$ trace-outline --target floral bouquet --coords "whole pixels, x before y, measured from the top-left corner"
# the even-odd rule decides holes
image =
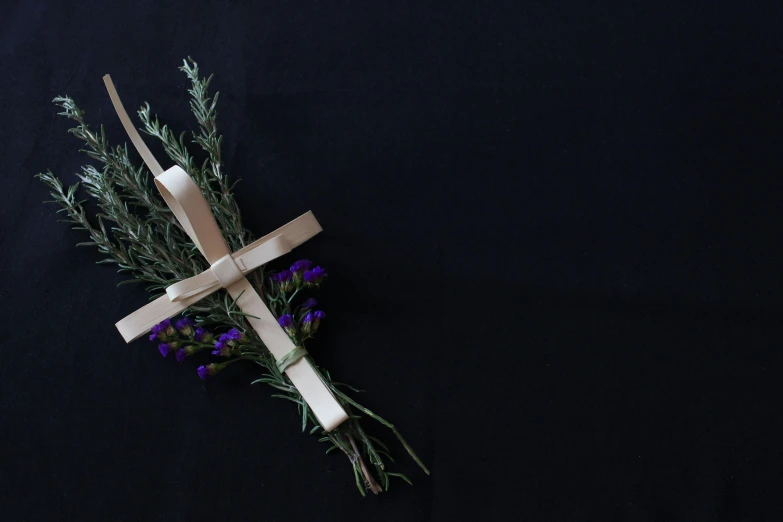
[[[214,377],[228,366],[242,360],[259,366],[262,374],[251,384],[261,383],[272,387],[275,396],[297,405],[302,431],[320,435],[319,441],[329,444],[327,453],[338,450],[347,456],[361,495],[367,490],[377,494],[389,488],[390,476],[411,482],[403,473],[389,471],[387,462],[394,462],[385,443],[366,433],[361,421],[366,416],[387,427],[426,474],[430,472],[392,424],[355,401],[346,391],[359,392],[348,385],[333,381],[328,371],[315,365],[307,352],[306,343],[316,335],[326,316],[312,295],[328,278],[327,271],[308,260],[298,260],[285,270],[270,273],[260,261],[227,280],[220,261],[210,263],[199,254],[205,250],[168,191],[159,184],[160,195],[150,182],[150,173],[161,179],[144,152],[149,153],[127,117],[110,85],[110,93],[121,118],[148,167],[133,164],[126,145],[110,147],[102,126],[97,133],[84,121],[85,113],[67,95],[53,100],[63,111],[59,113],[76,123],[69,132],[82,142],[83,149],[96,164],[84,166],[78,176],[85,191],[95,200],[100,211],[91,219],[78,196],[80,182],[66,188],[50,171],[36,175],[49,187],[52,198],[69,224],[89,234],[89,241],[78,244],[95,246],[104,258],[97,262],[112,264],[131,277],[119,284],[144,283],[152,294],[150,305],[159,302],[169,307],[165,319],[143,329],[162,355],[182,363],[190,359],[198,360],[197,375],[204,380]],[[159,140],[168,156],[197,189],[231,253],[233,271],[241,262],[241,254],[268,237],[253,242],[253,235],[243,225],[232,187],[223,169],[221,142],[216,126],[217,93],[211,97],[208,90],[212,77],[201,79],[197,64],[189,58],[180,68],[190,80],[190,106],[199,126],[191,140],[205,151],[207,158],[200,166],[188,150],[186,133],[177,136],[152,113],[147,103],[138,112],[143,132]],[[244,291],[231,293],[232,284],[243,276],[247,279],[249,292],[258,296],[293,348],[282,356],[273,354],[258,332],[257,317],[241,306]],[[293,381],[291,367],[302,360],[314,371],[319,383],[344,416],[333,426],[321,422],[313,406]],[[185,283],[203,279],[207,275],[218,279],[211,290],[173,291]],[[284,233],[267,241],[272,246],[280,246]],[[187,299],[190,294],[201,291],[197,299]],[[169,317],[173,309],[181,312],[177,317]],[[213,292],[221,287],[229,292]]]

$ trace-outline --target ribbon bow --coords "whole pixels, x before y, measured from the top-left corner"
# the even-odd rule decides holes
[[[228,248],[207,202],[198,186],[182,168],[176,166],[164,171],[141,138],[125,111],[110,77],[106,74],[104,81],[115,109],[132,142],[155,178],[155,183],[165,201],[187,234],[210,264],[210,269],[167,287],[166,293],[118,322],[116,326],[127,343],[145,334],[156,324],[179,313],[187,307],[221,288],[225,289],[234,299],[236,304],[246,315],[248,321],[278,362],[285,362],[285,372],[299,391],[325,430],[329,432],[349,417],[303,355],[305,351],[296,347],[244,275],[263,264],[284,254],[315,235],[322,230],[312,213],[308,212],[269,234],[233,253]]]

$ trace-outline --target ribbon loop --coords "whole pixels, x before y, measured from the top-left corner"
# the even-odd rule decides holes
[[[188,174],[178,166],[173,166],[155,178],[155,183],[164,199],[188,235],[207,260],[211,264],[230,253],[209,206],[200,189]]]

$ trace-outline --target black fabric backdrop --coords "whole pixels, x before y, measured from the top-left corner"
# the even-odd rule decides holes
[[[3,6],[1,45],[2,191],[0,425],[0,504],[3,520],[634,520],[781,520],[781,248],[783,42],[780,3],[710,3],[480,2],[313,2],[119,3],[87,0],[75,3],[23,1]],[[87,160],[49,100],[61,93],[74,97],[93,124],[103,123],[113,144],[126,140],[100,79],[110,71],[129,110],[146,101],[176,131],[194,128],[179,62],[190,54],[216,79],[227,172],[243,179],[237,196],[247,225],[260,236],[311,208],[326,230],[284,261],[307,256],[329,269],[330,281],[319,297],[329,317],[313,352],[335,377],[367,390],[365,403],[397,424],[434,473],[428,478],[393,444],[393,455],[415,486],[397,482],[379,498],[360,498],[347,461],[300,432],[295,408],[250,382],[257,372],[235,366],[210,383],[197,379],[194,363],[164,360],[146,340],[126,346],[112,324],[147,300],[141,287],[114,287],[122,279],[89,248],[73,248],[84,236],[60,224],[35,173],[49,169],[69,181]]]

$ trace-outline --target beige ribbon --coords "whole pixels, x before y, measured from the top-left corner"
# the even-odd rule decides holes
[[[288,252],[322,230],[312,213],[307,213],[234,253],[229,251],[207,202],[198,186],[184,170],[177,166],[164,171],[141,138],[128,116],[110,78],[108,74],[103,78],[113,104],[128,135],[146,164],[155,177],[155,183],[168,206],[211,267],[200,274],[173,284],[166,289],[166,293],[115,324],[127,343],[147,333],[156,324],[179,313],[192,304],[224,287],[246,315],[246,319],[273,355],[279,361],[296,347],[244,275],[263,264]],[[287,367],[285,371],[325,430],[330,432],[349,417],[305,357]]]

